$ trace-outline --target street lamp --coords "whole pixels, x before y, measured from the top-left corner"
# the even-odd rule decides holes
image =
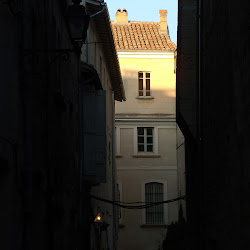
[[[71,41],[73,45],[73,48],[57,49],[59,48],[51,49],[38,48],[36,49],[24,49],[24,51],[23,58],[24,58],[31,55],[34,56],[38,56],[41,54],[54,54],[55,56],[49,63],[49,65],[55,62],[58,58],[62,57],[65,62],[69,59],[69,53],[77,53],[80,57],[82,44],[84,43],[87,35],[87,31],[89,24],[90,17],[86,13],[84,5],[80,5],[81,0],[71,0],[73,1],[73,5],[69,5],[66,10],[65,16],[66,22],[67,20],[68,29]]]
[[[73,0],[73,5],[68,6],[65,17],[66,17],[68,25],[71,40],[75,49],[79,51],[81,50],[82,45],[85,41],[87,35],[87,31],[89,23],[89,17],[86,13],[84,5],[80,5],[81,0]]]
[[[99,250],[101,247],[101,233],[102,231],[106,231],[107,239],[107,246],[109,250],[108,243],[108,238],[107,229],[109,225],[110,224],[108,224],[102,220],[102,218],[100,214],[100,213],[95,217],[94,222],[96,226],[98,231],[98,235],[97,248]]]

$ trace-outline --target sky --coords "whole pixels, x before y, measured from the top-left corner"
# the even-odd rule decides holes
[[[104,0],[107,4],[109,12],[110,18],[111,20],[115,20],[115,15],[118,8],[122,9],[125,8],[128,13],[128,21],[150,21],[159,22],[160,20],[159,11],[160,9],[164,10],[168,10],[167,20],[171,39],[177,45],[177,8],[178,0],[122,0]]]

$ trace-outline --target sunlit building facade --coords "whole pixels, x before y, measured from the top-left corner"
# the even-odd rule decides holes
[[[176,134],[175,109],[175,84],[174,53],[176,46],[170,39],[167,22],[167,10],[160,10],[160,22],[144,22],[128,21],[128,10],[117,9],[116,20],[112,22],[115,41],[127,100],[123,102],[117,102],[115,114],[116,130],[116,154],[117,176],[120,200],[124,202],[143,202],[138,204],[145,202],[158,202],[178,197],[177,186]],[[178,202],[160,205],[145,209],[134,209],[130,210],[122,208],[120,212],[118,250],[148,250],[159,249],[166,233],[166,225],[178,219]]]

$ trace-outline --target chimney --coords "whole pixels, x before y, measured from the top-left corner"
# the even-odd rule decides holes
[[[167,17],[167,10],[159,10],[160,18],[160,30],[159,28],[160,33],[166,33],[168,32]]]
[[[128,24],[128,13],[126,9],[120,10],[122,9],[118,9],[116,13],[116,23],[124,24]]]

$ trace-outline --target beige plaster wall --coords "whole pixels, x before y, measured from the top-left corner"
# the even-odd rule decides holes
[[[132,113],[139,114],[175,114],[175,85],[174,62],[173,51],[171,55],[172,58],[119,58],[126,96],[127,99],[126,102],[116,102],[116,114]],[[146,71],[151,73],[151,81],[152,99],[138,99],[138,71]],[[119,51],[118,54],[119,57]]]
[[[124,129],[120,129],[120,133],[121,139],[122,142],[120,146],[121,150],[120,152],[123,159],[117,159],[117,163],[118,163],[120,167],[124,161],[124,159],[129,159],[132,157],[134,150],[134,143],[133,145],[134,137],[134,133],[133,128],[122,128]],[[129,166],[129,161],[128,164]]]
[[[177,185],[176,141],[176,128],[173,122],[172,126],[171,126],[154,123],[150,124],[158,131],[158,153],[156,158],[153,153],[150,158],[139,157],[134,151],[135,130],[137,126],[128,124],[125,125],[118,122],[116,125],[116,129],[120,130],[120,153],[118,158],[116,159],[118,174],[117,178],[120,185],[120,189],[121,195],[120,199],[125,202],[144,201],[145,183],[153,181],[164,183],[164,200],[175,198],[178,196]],[[165,205],[165,221],[164,226],[160,225],[145,225],[145,219],[143,219],[143,214],[146,210],[132,210],[122,209],[122,215],[120,222],[118,245],[118,250],[125,250],[129,249],[133,250],[150,250],[157,249],[162,244],[166,231],[166,225],[178,219],[178,203],[176,202]]]
[[[160,163],[161,165],[166,166],[176,166],[176,146],[175,148],[176,142],[176,129],[175,127],[173,128],[159,128],[158,131],[158,143],[159,151],[160,159],[159,157]]]
[[[119,60],[127,99],[126,102],[116,102],[116,154],[117,176],[120,192],[120,199],[125,202],[132,202],[145,201],[145,184],[149,182],[159,182],[164,184],[164,200],[175,198],[178,196],[177,181],[177,157],[176,150],[175,95],[174,54],[173,52],[128,51],[124,52],[118,51]],[[118,250],[158,250],[161,245],[166,233],[166,226],[173,221],[178,220],[178,203],[174,202],[164,206],[164,225],[146,225],[145,218],[145,210],[132,210],[122,209],[119,231],[118,246]],[[137,148],[137,127],[153,127],[154,140],[154,151],[149,153],[138,153]],[[151,98],[138,98],[138,71],[151,72]]]
[[[155,166],[176,167],[176,127],[174,122],[172,126],[165,127],[156,123],[151,123],[150,126],[154,127],[154,131],[158,130],[158,135],[154,136],[155,151],[158,145],[158,151],[151,154],[141,155],[137,153],[137,146],[136,139],[137,127],[143,127],[148,125],[142,123],[138,123],[136,127],[136,125],[127,125],[125,127],[117,122],[116,125],[116,130],[120,129],[120,151],[116,161],[118,167],[125,167],[129,168],[134,165],[137,166],[149,166],[147,167]],[[119,143],[118,141],[115,143]]]
[[[166,232],[166,225],[172,221],[177,220],[178,214],[177,203],[171,203],[165,206],[165,226],[153,226],[145,225],[143,218],[144,209],[140,210],[132,210],[122,209],[122,217],[120,222],[118,246],[118,250],[153,250],[153,249],[157,250],[162,243]],[[126,202],[142,201],[143,192],[142,194],[146,179],[148,181],[153,180],[151,181],[165,182],[164,189],[167,193],[165,199],[175,198],[177,194],[175,186],[177,179],[176,169],[170,170],[157,170],[153,169],[149,170],[142,169],[130,170],[128,171],[125,169],[118,171],[118,179],[122,186],[121,199]]]

